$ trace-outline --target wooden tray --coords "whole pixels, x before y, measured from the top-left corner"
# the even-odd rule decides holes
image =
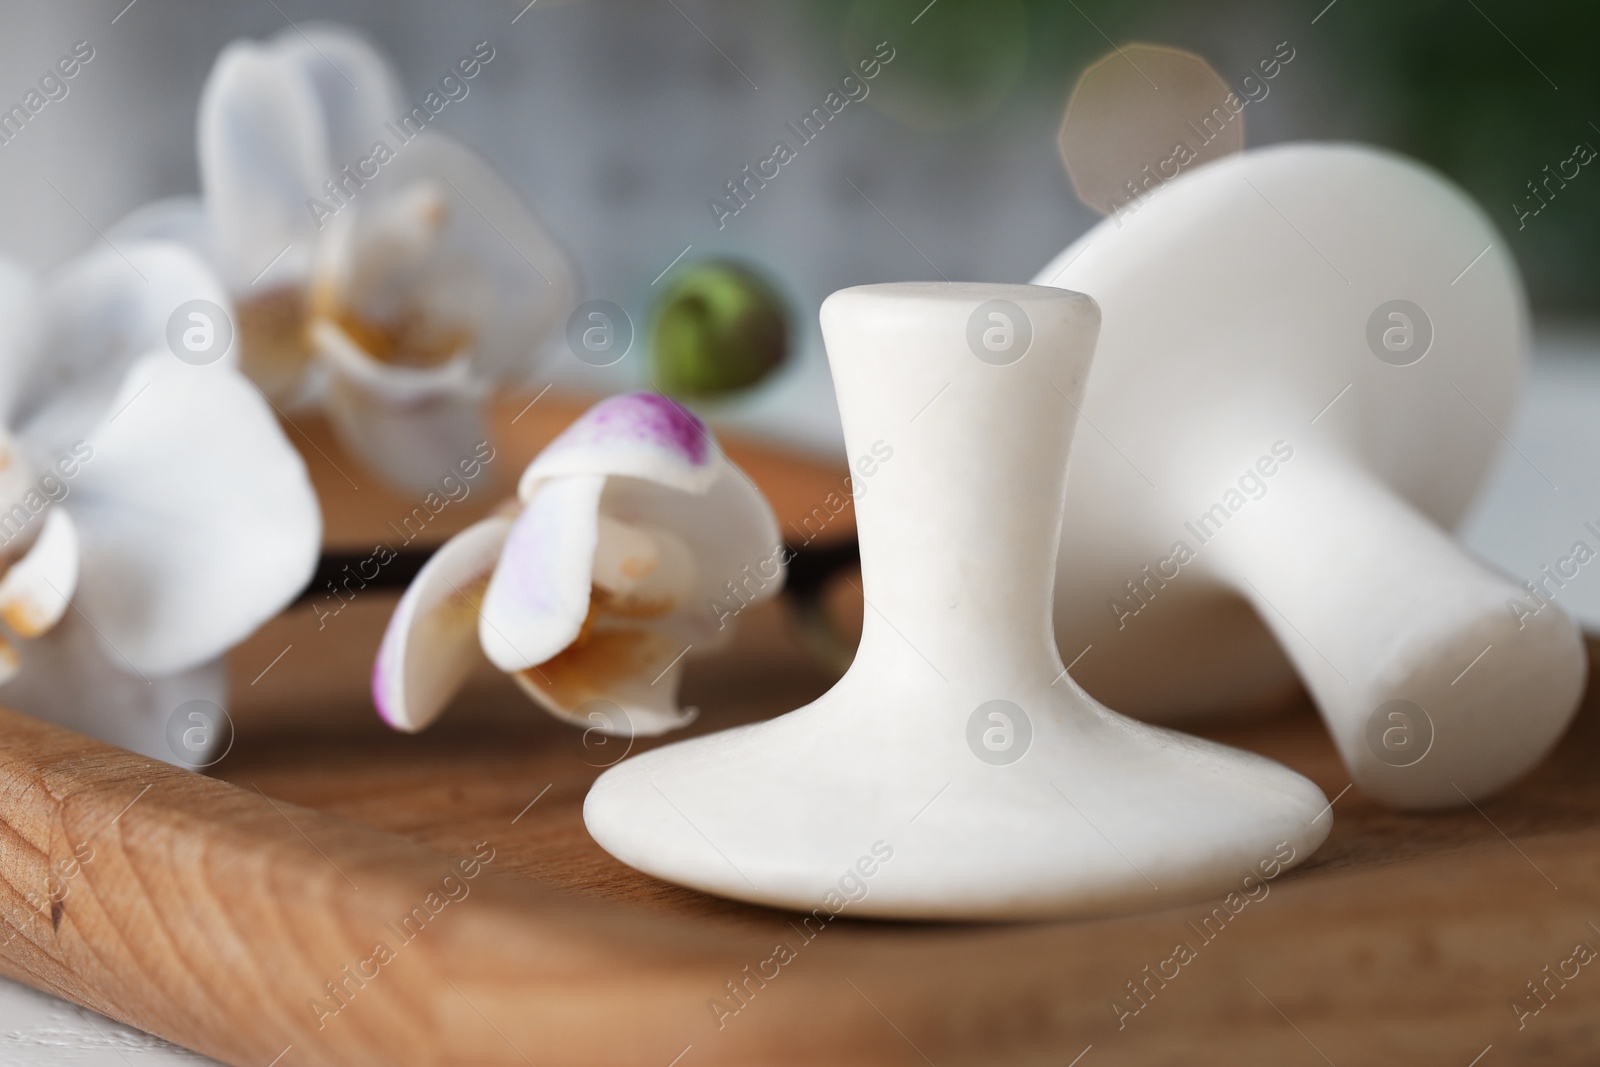
[[[534,710],[505,679],[486,669],[435,729],[411,738],[379,725],[365,696],[369,664],[394,597],[371,593],[321,621],[306,607],[284,614],[234,653],[236,744],[211,777],[186,773],[8,712],[0,721],[0,972],[241,1067],[316,1065],[731,1064],[1322,1064],[1594,1064],[1600,1045],[1600,967],[1572,963],[1576,945],[1600,946],[1600,697],[1593,693],[1560,750],[1526,781],[1479,809],[1424,816],[1387,813],[1352,789],[1311,710],[1208,732],[1306,772],[1336,801],[1332,837],[1310,862],[1222,921],[1204,904],[1106,921],[987,927],[834,921],[816,933],[787,913],[738,905],[660,883],[614,862],[586,836],[579,812],[588,783],[618,755]],[[695,733],[785,711],[823,692],[830,678],[799,652],[782,604],[746,611],[736,648],[688,670],[684,699],[704,709]],[[416,503],[382,493],[335,452],[322,429],[306,425],[307,452],[326,496],[334,544],[360,548]],[[786,521],[808,513],[845,473],[734,444],[729,450],[769,491]],[[510,424],[520,404],[506,407],[501,485],[576,409],[549,398]],[[427,539],[438,540],[494,502],[483,492],[440,514]],[[71,870],[64,899],[48,911],[30,907],[51,871]],[[1182,942],[1194,957],[1176,969],[1166,962]]]

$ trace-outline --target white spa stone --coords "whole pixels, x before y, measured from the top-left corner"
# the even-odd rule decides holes
[[[596,841],[625,863],[670,881],[749,902],[862,916],[963,920],[1092,915],[1153,908],[1224,892],[1310,856],[1332,825],[1325,798],[1311,782],[1269,760],[1123,718],[1092,701],[1066,675],[1051,633],[1050,611],[1068,448],[1100,318],[1094,302],[1081,294],[1034,286],[917,283],[846,288],[823,303],[821,318],[851,456],[883,443],[894,450],[857,503],[866,609],[861,647],[848,673],[818,701],[782,717],[659,748],[624,761],[602,775],[586,799],[584,820]]]
[[[1074,451],[1057,581],[1056,619],[1063,655],[1092,692],[1124,712],[1162,723],[1268,705],[1293,688],[1296,671],[1320,708],[1355,784],[1396,807],[1435,808],[1487,796],[1533,767],[1565,729],[1582,693],[1587,662],[1578,630],[1565,614],[1469,556],[1449,535],[1502,445],[1524,368],[1529,329],[1523,292],[1506,243],[1475,204],[1432,171],[1385,152],[1352,145],[1299,144],[1249,152],[1190,171],[1089,232],[1041,272],[1036,281],[1093,294],[1104,315],[1097,356],[1081,407],[1089,432]]]

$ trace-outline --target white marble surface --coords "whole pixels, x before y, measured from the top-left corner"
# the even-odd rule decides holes
[[[0,1062],[9,1067],[203,1067],[217,1062],[25,986],[0,978]]]

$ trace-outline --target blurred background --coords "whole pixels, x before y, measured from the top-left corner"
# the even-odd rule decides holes
[[[1600,146],[1593,43],[1600,9],[1570,0],[1532,6],[1497,0],[1214,2],[1075,0],[536,0],[455,0],[451,3],[150,0],[62,0],[46,5],[4,0],[0,51],[0,106],[9,107],[80,40],[95,50],[62,99],[52,101],[0,150],[0,250],[42,268],[63,261],[141,202],[198,188],[193,137],[197,96],[218,50],[236,36],[265,37],[317,18],[359,26],[394,57],[408,92],[417,102],[480,41],[495,51],[466,99],[449,104],[436,122],[489,158],[567,244],[582,274],[582,297],[613,301],[633,318],[640,340],[619,364],[597,369],[554,347],[541,374],[563,386],[603,392],[645,384],[649,310],[673,275],[708,259],[740,259],[770,282],[795,324],[791,358],[770,382],[742,397],[701,407],[713,420],[833,456],[842,448],[816,321],[816,306],[830,291],[852,284],[919,277],[1023,282],[1098,217],[1074,196],[1055,143],[1066,100],[1081,70],[1119,43],[1142,41],[1186,48],[1204,56],[1231,85],[1286,43],[1294,57],[1244,115],[1248,145],[1296,139],[1355,139],[1391,147],[1440,168],[1479,199],[1522,265],[1538,319],[1537,368],[1509,449],[1465,531],[1471,544],[1511,573],[1527,577],[1580,536],[1582,520],[1600,518],[1600,344],[1591,325],[1600,309],[1600,167],[1532,190],[1583,146]],[[798,125],[857,64],[887,46],[894,57],[811,142],[801,145],[785,124]],[[782,138],[798,155],[732,216],[711,207]],[[1564,596],[1592,624],[1600,625],[1600,579],[1582,575]]]

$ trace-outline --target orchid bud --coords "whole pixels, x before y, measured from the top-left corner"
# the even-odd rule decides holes
[[[673,280],[654,312],[652,356],[655,387],[665,394],[687,398],[723,396],[756,385],[783,364],[789,350],[789,318],[779,295],[763,280],[742,265],[726,262],[709,262],[686,269]]]

